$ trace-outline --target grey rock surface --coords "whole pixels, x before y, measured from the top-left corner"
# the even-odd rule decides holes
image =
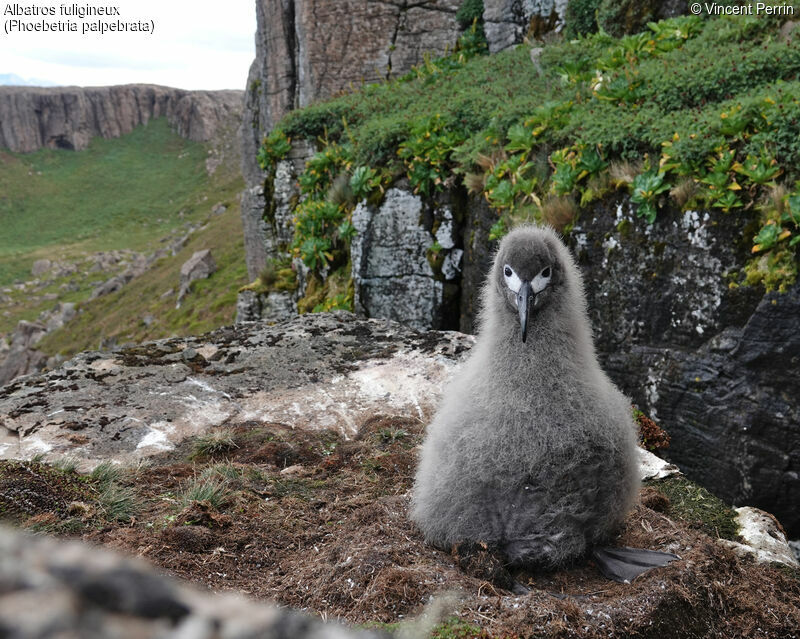
[[[46,322],[46,330],[48,333],[59,329],[76,316],[77,312],[75,303],[65,302],[66,303],[59,302],[53,310],[47,313]]]
[[[530,30],[539,35],[551,31],[560,31],[563,26],[568,0],[484,0],[484,27],[490,52],[495,53],[501,51],[521,42]]]
[[[268,260],[289,258],[288,248],[293,239],[293,210],[292,203],[300,197],[297,177],[304,171],[305,163],[315,152],[314,145],[305,141],[295,141],[286,159],[279,162],[271,176],[261,175],[259,183],[245,190],[242,198],[241,211],[245,240],[245,257],[250,281],[255,280],[267,264]]]
[[[189,91],[154,85],[122,85],[105,87],[0,87],[0,147],[19,152],[30,152],[42,148],[86,149],[92,137],[115,138],[130,132],[136,127],[158,117],[166,117],[175,131],[183,137],[196,141],[210,141],[233,118],[238,119],[241,115],[243,94],[239,91]]]
[[[345,429],[344,436],[355,435],[356,425],[375,413],[413,415],[425,421],[437,406],[442,386],[474,341],[469,335],[445,332],[420,333],[396,323],[378,320],[360,320],[348,312],[305,315],[276,327],[253,322],[226,328],[195,338],[162,340],[110,353],[84,352],[55,370],[14,381],[0,389],[0,459],[26,459],[43,452],[49,458],[72,457],[87,469],[106,459],[127,463],[171,449],[184,439],[224,423],[230,425],[257,420],[285,423],[298,428]],[[83,443],[75,444],[75,433]]]
[[[259,294],[253,291],[247,290],[240,292],[237,297],[236,324],[252,321],[261,321],[268,324],[273,324],[287,320],[297,315],[296,301],[293,294],[281,291],[273,291],[266,294]]]
[[[256,602],[234,595],[213,595],[164,576],[146,563],[78,542],[59,541],[45,537],[27,535],[2,525],[0,529],[0,635],[9,639],[84,639],[94,637],[113,637],[120,639],[249,639],[256,638],[338,639],[378,636],[373,632],[352,630],[335,624],[326,624],[291,610]]]
[[[26,375],[41,369],[44,365],[47,356],[35,350],[35,346],[47,332],[47,326],[41,323],[22,320],[18,324],[11,338],[11,343],[6,351],[4,359],[0,360],[0,386],[21,375]]]
[[[370,317],[380,317],[399,321],[419,329],[439,327],[443,290],[442,283],[437,281],[426,254],[436,240],[420,223],[422,215],[422,198],[407,191],[393,188],[387,192],[384,200],[377,209],[361,202],[352,214],[352,222],[358,233],[351,242],[352,275],[355,291],[355,311]]]
[[[210,250],[205,249],[196,252],[181,266],[178,299],[178,306],[182,301],[186,295],[192,282],[210,277],[217,269],[216,263]]]
[[[94,288],[90,296],[90,301],[121,290],[132,278],[126,274],[122,273],[111,277]]]
[[[51,260],[45,259],[35,260],[31,270],[32,277],[38,277],[50,271],[53,265]]]

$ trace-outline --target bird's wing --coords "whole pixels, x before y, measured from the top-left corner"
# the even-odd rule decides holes
[[[593,557],[604,576],[612,580],[624,583],[629,583],[638,576],[655,567],[663,566],[681,557],[674,554],[656,551],[623,547],[619,548],[597,547],[592,550]]]

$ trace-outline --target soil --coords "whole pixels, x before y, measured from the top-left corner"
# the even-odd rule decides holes
[[[36,471],[40,506],[0,514],[26,527],[73,536],[144,557],[166,571],[216,591],[235,591],[355,624],[393,623],[417,616],[434,597],[449,592],[457,596],[447,612],[470,624],[442,636],[547,637],[797,637],[800,626],[800,580],[799,573],[737,557],[690,521],[683,521],[671,511],[669,498],[652,485],[643,489],[641,502],[630,515],[614,544],[676,552],[681,560],[645,574],[629,585],[606,581],[588,558],[558,572],[540,573],[509,569],[498,555],[482,545],[439,550],[426,544],[407,515],[417,451],[425,426],[418,420],[376,415],[361,424],[356,439],[344,440],[337,433],[300,431],[281,424],[248,423],[220,433],[218,439],[199,438],[126,473],[118,480],[135,491],[140,506],[132,520],[115,522],[99,517],[102,507],[91,502],[100,492],[89,479],[64,481],[48,480],[45,471]],[[14,473],[0,471],[0,497],[20,470],[3,464]],[[199,484],[218,488],[198,501],[186,497]],[[58,493],[46,499],[48,484]],[[515,595],[521,584],[530,591]]]

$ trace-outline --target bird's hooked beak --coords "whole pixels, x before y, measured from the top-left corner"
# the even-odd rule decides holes
[[[526,342],[529,308],[529,304],[532,298],[535,302],[536,295],[529,281],[522,281],[522,283],[517,294],[517,304],[521,327],[523,344]]]

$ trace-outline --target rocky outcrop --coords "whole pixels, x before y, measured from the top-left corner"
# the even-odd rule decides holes
[[[351,243],[352,277],[355,291],[354,304],[356,312],[367,317],[378,317],[396,320],[418,329],[443,328],[448,324],[445,309],[453,305],[447,304],[446,294],[457,295],[457,287],[451,284],[460,274],[463,251],[455,245],[460,238],[455,234],[453,209],[446,203],[435,203],[431,206],[424,205],[421,197],[401,188],[391,188],[378,208],[361,202],[353,212],[352,222],[357,232]],[[431,232],[435,223],[436,233]]]
[[[491,53],[499,52],[521,42],[526,38],[533,39],[540,38],[551,32],[561,32],[567,19],[567,6],[570,0],[484,0],[483,20],[488,45]],[[632,20],[623,24],[614,24],[616,37],[629,33],[634,33],[646,28],[646,23],[648,19],[660,20],[686,14],[688,10],[688,3],[684,0],[658,0],[647,5],[645,14],[652,17],[644,20]],[[627,13],[632,13],[636,3],[630,3]],[[603,4],[613,5],[618,4],[607,0]],[[594,7],[602,5],[598,0]],[[625,8],[620,12],[625,15]]]
[[[0,87],[0,147],[19,152],[30,152],[42,148],[86,149],[92,137],[116,138],[155,118],[166,117],[176,132],[183,137],[196,141],[209,141],[242,115],[242,91],[189,91],[153,85],[122,85],[106,87],[63,87],[43,88],[21,87]]]
[[[522,41],[529,33],[537,36],[552,31],[560,31],[563,26],[568,0],[484,0],[484,29],[491,54],[501,51]]]
[[[47,332],[47,325],[36,322],[23,321],[19,322],[17,328],[12,336],[10,346],[4,354],[0,350],[0,387],[16,377],[34,372],[41,369],[44,365],[47,358],[44,354],[36,350],[35,346]]]
[[[455,43],[459,30],[455,15],[461,0],[388,1],[362,0],[257,0],[256,58],[250,68],[243,126],[245,177],[250,185],[261,175],[255,162],[256,151],[265,134],[291,109],[308,105],[314,100],[329,97],[344,90],[404,73],[422,60],[425,53],[440,54]]]
[[[177,303],[178,308],[189,291],[192,282],[210,277],[213,273],[217,271],[217,265],[209,248],[194,253],[191,258],[182,265],[180,271],[180,282]]]
[[[272,208],[271,192],[264,190],[266,175],[256,163],[257,151],[264,137],[282,117],[291,110],[362,84],[400,75],[422,61],[425,53],[440,55],[455,44],[460,28],[454,16],[462,0],[423,0],[416,2],[405,0],[257,0],[256,58],[251,66],[246,93],[241,133],[243,172],[247,186],[241,208],[245,236],[249,277],[253,280],[265,265],[267,257],[276,257],[272,247],[281,240],[274,227],[265,224]],[[293,159],[301,162],[304,154],[302,150]]]
[[[355,436],[356,426],[372,414],[390,411],[410,414],[422,420],[430,419],[443,385],[474,340],[471,336],[455,333],[421,333],[385,320],[356,320],[352,313],[309,314],[272,328],[256,322],[222,329],[201,337],[164,340],[113,352],[85,352],[52,371],[12,382],[0,390],[0,459],[25,459],[42,452],[52,459],[67,456],[82,460],[82,466],[92,466],[104,460],[129,462],[176,447],[182,440],[217,425],[258,420],[287,423],[299,428],[344,430],[343,436]]]
[[[668,465],[641,450],[642,472],[649,484],[616,541],[624,545],[656,547],[674,552],[682,558],[629,584],[609,584],[588,561],[551,573],[515,573],[530,590],[515,594],[493,580],[503,571],[484,553],[432,549],[407,518],[417,445],[442,389],[473,343],[471,336],[441,332],[417,332],[391,321],[359,319],[348,313],[307,315],[273,328],[253,323],[183,340],[165,340],[109,353],[83,353],[58,370],[15,382],[0,391],[0,418],[9,434],[0,447],[8,458],[29,458],[39,451],[52,461],[65,455],[86,467],[102,460],[128,463],[146,458],[142,473],[154,477],[148,504],[165,503],[165,482],[199,475],[204,466],[234,469],[239,478],[254,476],[227,508],[198,503],[177,515],[171,510],[141,512],[141,520],[85,528],[86,538],[145,555],[161,567],[217,589],[242,587],[222,573],[248,571],[253,591],[354,623],[391,622],[419,614],[422,604],[450,589],[461,593],[451,606],[461,619],[480,624],[492,637],[516,632],[528,636],[747,636],[746,628],[762,627],[764,636],[794,636],[800,615],[793,569],[739,559],[719,541],[709,523],[680,516],[660,487],[687,483]],[[0,534],[0,630],[13,637],[53,636],[55,628],[67,636],[303,636],[303,631],[324,631],[317,624],[285,628],[273,608],[259,608],[236,599],[201,596],[134,563],[95,549]],[[38,462],[5,464],[4,498],[28,490],[41,503],[62,484],[44,480],[46,469]],[[239,438],[223,457],[186,463],[190,435],[223,433]],[[67,502],[64,507],[89,514],[91,503]],[[275,451],[296,451],[279,462]],[[272,432],[281,436],[244,443]],[[23,518],[31,526],[47,518]],[[703,499],[694,489],[685,496]],[[141,485],[142,475],[127,477]]]
[[[77,542],[66,542],[39,536],[26,535],[7,527],[0,527],[0,635],[17,639],[44,639],[52,637],[116,637],[120,639],[176,639],[191,637],[196,639],[270,637],[294,637],[298,639],[340,639],[379,636],[372,632],[351,630],[332,623],[327,624],[287,609],[256,602],[234,595],[212,595],[164,576],[146,563]]]
[[[599,357],[611,377],[642,409],[663,424],[673,437],[668,456],[695,480],[730,502],[753,504],[776,514],[794,537],[800,534],[800,516],[795,505],[800,489],[800,384],[800,344],[795,321],[800,312],[800,283],[785,294],[767,294],[757,287],[732,287],[728,285],[749,256],[749,248],[741,237],[741,220],[715,213],[662,211],[654,225],[648,225],[636,215],[627,197],[601,204],[579,217],[567,239],[583,270]],[[480,292],[493,248],[488,231],[495,217],[483,201],[471,197],[452,230],[458,246],[464,247],[462,272],[450,284],[457,295],[449,300],[441,298],[438,279],[420,279],[414,294],[416,306],[405,311],[404,320],[419,325],[422,315],[433,318],[430,325],[474,332]],[[358,286],[368,294],[357,310],[371,316],[398,317],[396,307],[402,307],[407,274],[401,267],[393,276],[387,267],[376,287],[366,278]],[[419,264],[427,254],[417,240],[418,230],[395,228],[392,242],[411,252]],[[359,250],[353,265],[379,259],[383,249],[371,245],[365,238],[352,242]],[[454,310],[459,315],[454,323],[435,324]],[[430,299],[436,300],[437,315],[429,315]],[[435,207],[431,201],[417,208]]]

